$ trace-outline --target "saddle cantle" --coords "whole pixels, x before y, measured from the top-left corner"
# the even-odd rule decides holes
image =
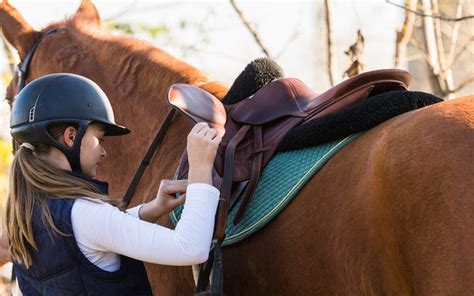
[[[196,122],[208,122],[223,138],[217,153],[215,163],[214,185],[221,188],[221,201],[217,216],[216,238],[223,237],[227,212],[230,205],[234,204],[238,197],[242,199],[233,223],[238,223],[256,187],[261,170],[274,154],[278,144],[290,129],[308,121],[338,111],[362,101],[374,95],[395,90],[406,90],[412,77],[407,71],[396,69],[386,69],[363,73],[348,79],[318,95],[301,81],[294,78],[285,78],[276,80],[263,87],[254,94],[232,105],[223,105],[217,98],[197,87],[184,84],[171,85],[168,95],[168,103]],[[186,178],[188,169],[186,155],[184,155],[178,169],[178,178]]]

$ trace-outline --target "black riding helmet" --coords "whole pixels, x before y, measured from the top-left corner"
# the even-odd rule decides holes
[[[57,148],[65,154],[73,171],[81,172],[80,161],[80,147],[82,139],[88,126],[93,123],[102,123],[105,127],[105,136],[115,136],[128,134],[131,130],[116,124],[112,108],[106,95],[97,84],[85,77],[68,73],[57,73],[40,77],[30,83],[23,89],[17,95],[12,108],[10,124],[12,137],[20,144],[27,142],[32,144],[39,143],[51,145]],[[77,124],[78,128],[73,147],[69,148],[57,141],[48,131],[48,127],[57,123],[66,123]]]

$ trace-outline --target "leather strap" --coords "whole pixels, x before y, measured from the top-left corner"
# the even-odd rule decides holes
[[[209,282],[209,278],[214,261],[214,249],[212,249],[209,254],[208,260],[204,263],[200,265],[198,282],[196,288],[196,293],[193,295],[205,295],[204,292]]]
[[[224,170],[224,174],[222,184],[221,196],[218,209],[216,225],[216,230],[214,235],[215,239],[219,240],[224,237],[229,204],[231,196],[232,184],[233,163],[235,152],[237,146],[243,139],[247,133],[251,126],[249,125],[243,125],[229,143],[226,149],[225,153]]]
[[[212,274],[211,291],[211,295],[223,295],[223,270],[222,247],[222,241],[220,241],[215,245],[214,249],[213,268]]]
[[[239,199],[245,194],[246,189],[249,182],[249,180],[245,180],[243,181],[237,182],[232,185],[232,191],[229,209],[230,212],[236,204]]]
[[[252,171],[250,176],[250,180],[248,184],[244,194],[239,208],[234,218],[233,223],[234,225],[238,224],[241,220],[250,200],[254,193],[259,179],[262,168],[263,158],[263,153],[265,150],[263,147],[263,143],[262,126],[254,126],[253,129],[254,130],[255,148],[256,153],[254,155],[252,166]]]
[[[28,52],[25,58],[22,62],[18,64],[17,69],[18,83],[17,90],[17,94],[24,88],[27,75],[28,75],[28,69],[34,54],[38,46],[43,39],[44,38],[50,34],[58,31],[60,29],[58,28],[54,28],[49,30],[42,34],[41,35],[35,42],[31,48]]]
[[[222,247],[222,240],[216,242],[209,254],[208,261],[200,266],[199,278],[196,290],[195,296],[210,296],[223,295],[223,270]],[[207,289],[209,283],[209,279],[211,275],[212,279],[210,289]]]
[[[172,108],[169,112],[166,118],[163,122],[156,135],[149,147],[127,190],[123,198],[124,203],[127,208],[134,194],[140,180],[143,175],[146,168],[149,164],[159,146],[167,133],[168,129],[171,124],[175,114],[176,110]]]

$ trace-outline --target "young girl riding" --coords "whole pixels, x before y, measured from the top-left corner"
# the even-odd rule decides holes
[[[10,191],[7,204],[7,233],[9,241],[9,248],[21,291],[25,295],[152,295],[143,262],[171,265],[191,265],[206,261],[211,243],[219,192],[211,183],[211,172],[217,148],[221,140],[213,129],[202,123],[195,125],[187,137],[187,149],[190,167],[188,181],[162,180],[156,199],[123,212],[119,201],[108,196],[107,183],[96,180],[96,169],[107,155],[102,143],[107,136],[119,136],[128,134],[130,130],[115,123],[113,111],[108,99],[102,90],[92,81],[79,75],[59,73],[44,76],[29,83],[18,95],[13,105],[11,117],[11,134],[19,145],[11,169]],[[174,231],[156,224],[157,219],[184,202],[184,209],[180,220]],[[181,193],[179,198],[175,199],[175,193]]]

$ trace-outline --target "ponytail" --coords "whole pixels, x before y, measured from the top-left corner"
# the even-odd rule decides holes
[[[32,263],[29,248],[37,249],[37,245],[34,239],[32,221],[34,208],[41,210],[42,220],[47,229],[59,235],[67,236],[54,223],[48,205],[48,199],[81,199],[95,198],[121,208],[123,203],[103,194],[93,185],[79,178],[69,175],[64,171],[53,166],[38,156],[49,151],[50,146],[39,144],[34,146],[34,151],[29,147],[21,145],[15,154],[10,171],[9,193],[6,208],[6,229],[11,257],[28,268]]]

